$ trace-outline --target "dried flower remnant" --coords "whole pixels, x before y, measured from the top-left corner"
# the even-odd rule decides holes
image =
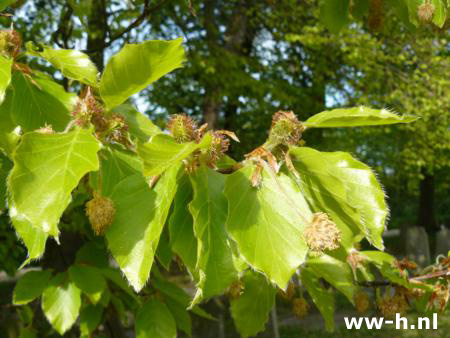
[[[334,222],[330,220],[327,214],[319,212],[314,214],[311,224],[305,228],[303,235],[309,248],[314,252],[320,253],[326,250],[335,250],[340,246],[341,236],[340,230],[339,230]]]
[[[427,306],[428,309],[439,309],[441,312],[444,311],[449,300],[450,294],[450,292],[449,285],[443,284],[435,284],[434,289]]]
[[[418,7],[417,14],[421,22],[427,22],[431,21],[432,18],[435,11],[435,7],[432,3],[426,2],[425,2]]]
[[[355,307],[358,313],[362,314],[363,313],[367,312],[368,308],[369,310],[370,304],[369,296],[366,292],[360,291],[354,295],[354,297]]]
[[[14,30],[0,30],[0,55],[8,57],[16,58],[20,52],[21,40],[20,34]]]
[[[297,298],[293,299],[292,306],[292,310],[295,316],[299,317],[297,318],[302,318],[306,316],[307,315],[309,311],[309,307],[310,307],[306,300],[302,297]]]
[[[358,251],[354,250],[347,256],[347,262],[351,267],[353,271],[362,266],[366,259],[363,255],[361,255]]]
[[[290,282],[286,290],[287,291],[281,290],[280,294],[284,299],[289,300],[290,300],[295,296],[296,292],[296,288],[294,283]]]
[[[112,200],[106,197],[101,196],[94,192],[94,198],[86,203],[86,213],[88,217],[93,230],[96,235],[102,235],[113,221],[115,212],[114,204]]]
[[[176,114],[171,116],[167,126],[171,134],[178,143],[189,142],[195,140],[196,136],[195,130],[197,126],[195,122],[191,118],[184,114]]]

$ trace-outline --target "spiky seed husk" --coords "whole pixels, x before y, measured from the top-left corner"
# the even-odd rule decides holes
[[[365,292],[361,291],[358,291],[354,296],[355,307],[358,313],[364,313],[369,309],[370,305],[369,295]]]
[[[230,298],[233,299],[238,299],[241,295],[243,292],[244,286],[241,280],[236,280],[238,281],[233,282],[230,287],[228,293]]]
[[[309,310],[309,305],[306,300],[302,297],[298,297],[300,298],[294,298],[292,302],[292,310],[295,316],[302,318],[306,316],[308,314]]]
[[[439,309],[441,312],[444,311],[449,301],[450,294],[450,290],[449,285],[441,284],[435,284],[434,289],[427,306],[428,309]]]
[[[432,18],[435,11],[435,6],[431,3],[426,2],[419,6],[417,11],[418,17],[422,22],[427,22],[431,21]]]
[[[394,296],[386,295],[379,300],[378,305],[380,311],[385,318],[395,318],[396,313],[403,314],[406,312],[409,307],[404,294],[400,293],[396,293]]]
[[[289,145],[296,145],[300,141],[304,127],[302,123],[298,120],[295,114],[291,111],[278,111],[273,115],[272,124],[270,131],[269,138],[268,142],[274,145],[280,144]]]
[[[114,204],[112,200],[106,197],[100,196],[94,193],[94,198],[86,203],[86,213],[89,219],[91,226],[93,230],[96,235],[102,235],[113,221],[115,212]]]
[[[334,222],[330,220],[327,214],[319,212],[320,213],[314,213],[312,221],[309,226],[306,227],[303,234],[307,244],[310,249],[314,252],[322,252],[325,250],[334,250],[338,248],[340,244],[341,238],[341,233]]]
[[[177,142],[181,143],[186,142],[194,141],[196,136],[195,131],[197,126],[195,122],[191,118],[184,114],[176,114],[171,116],[167,126],[171,134]]]
[[[84,128],[88,127],[91,122],[94,125],[97,131],[103,131],[108,128],[108,124],[104,116],[104,108],[100,105],[91,92],[89,88],[84,96],[79,98],[72,113],[74,119],[76,124]]]

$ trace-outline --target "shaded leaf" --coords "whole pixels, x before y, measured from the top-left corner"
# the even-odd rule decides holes
[[[115,55],[110,59],[106,66],[100,81],[100,94],[106,105],[110,109],[119,105],[132,95],[144,89],[153,82],[173,70],[181,67],[185,59],[184,51],[181,45],[182,39],[167,41],[149,41],[139,44],[127,44]]]
[[[97,77],[98,71],[94,63],[90,60],[89,56],[77,50],[61,49],[54,49],[50,46],[42,45],[36,46],[31,41],[25,44],[28,53],[34,56],[42,58],[48,61],[56,68],[62,72],[62,74],[66,77],[94,87],[97,85]]]
[[[269,313],[275,302],[276,289],[270,285],[264,276],[249,270],[244,276],[242,281],[244,285],[244,290],[239,298],[231,301],[231,315],[238,330],[242,337],[254,336],[259,332],[264,330],[266,324],[269,318]]]
[[[136,315],[136,338],[165,338],[176,337],[176,324],[174,318],[165,304],[155,299],[152,299],[145,303]]]
[[[231,248],[228,243],[228,238],[225,228],[225,224],[227,216],[227,200],[223,192],[225,181],[225,176],[205,166],[201,166],[190,177],[194,193],[193,199],[189,204],[189,209],[193,217],[194,223],[194,233],[198,242],[198,251],[196,267],[200,278],[197,284],[198,289],[192,304],[195,304],[206,298],[221,294],[233,281],[237,279],[237,272],[234,266]]]
[[[12,163],[7,157],[0,153],[0,216],[6,207],[7,193],[7,188],[6,183],[7,177],[12,167]]]
[[[114,221],[106,231],[106,237],[108,241],[108,246],[114,257],[127,278],[136,291],[141,290],[148,278],[161,233],[167,217],[170,206],[176,190],[176,178],[179,166],[174,166],[169,169],[159,180],[154,188],[150,188],[142,175],[134,175],[126,178],[117,185],[109,197],[113,200],[116,210]]]
[[[228,232],[236,242],[241,256],[255,269],[263,272],[282,289],[286,287],[290,278],[298,266],[304,262],[308,248],[303,238],[303,229],[312,221],[312,214],[302,194],[298,189],[294,181],[283,173],[276,175],[266,166],[262,172],[262,183],[260,188],[253,187],[251,181],[252,175],[256,167],[252,165],[248,165],[227,177],[224,191],[228,201],[228,217],[226,225]]]
[[[311,297],[314,303],[321,313],[325,321],[326,328],[329,332],[334,330],[334,311],[335,307],[334,300],[334,296],[330,290],[327,290],[322,287],[319,278],[314,275],[313,273],[306,269],[302,269],[301,274],[301,278],[302,284],[305,288]]]
[[[411,123],[419,118],[415,116],[407,115],[400,116],[385,109],[373,109],[363,106],[358,107],[336,109],[329,111],[325,111],[314,115],[304,122],[304,125],[308,128],[322,128],[345,127],[369,126],[378,125],[382,125],[402,123]]]
[[[101,273],[101,271],[97,268],[85,265],[76,264],[71,266],[68,270],[70,278],[78,288],[88,296],[91,301],[95,304],[99,301],[101,297],[103,292],[107,287],[105,279]]]
[[[376,251],[362,251],[358,253],[358,254],[365,258],[370,263],[377,267],[380,271],[382,275],[390,281],[397,284],[407,287],[411,286],[408,280],[408,276],[407,272],[403,273],[395,266],[396,258],[384,252]]]
[[[14,289],[13,298],[13,305],[23,305],[28,303],[41,296],[42,292],[47,288],[50,280],[51,275],[51,271],[47,270],[41,271],[29,271],[19,279]]]
[[[80,330],[82,336],[88,336],[97,328],[101,321],[103,313],[103,307],[99,305],[92,305],[90,304],[84,307],[80,313]]]
[[[333,33],[337,33],[345,26],[349,23],[348,10],[349,12],[349,0],[320,0],[320,18],[323,23],[328,30]]]
[[[13,91],[10,87],[6,92],[6,94],[3,102],[0,106],[0,152],[2,151],[8,156],[12,159],[12,154],[14,149],[18,142],[20,137],[20,128],[13,121],[11,117],[11,107],[13,100]]]
[[[10,114],[13,122],[21,127],[24,132],[31,131],[50,124],[55,131],[62,131],[66,126],[70,119],[70,114],[76,99],[75,94],[66,92],[63,87],[58,84],[42,73],[34,72],[31,79],[27,76],[20,72],[15,71],[12,78],[13,96],[10,108]]]
[[[172,250],[178,255],[186,266],[194,276],[196,276],[195,267],[197,260],[197,240],[195,237],[193,229],[193,219],[188,209],[188,205],[191,201],[193,197],[193,192],[191,183],[187,175],[182,175],[178,182],[178,188],[175,196],[173,209],[169,221],[170,242]]]

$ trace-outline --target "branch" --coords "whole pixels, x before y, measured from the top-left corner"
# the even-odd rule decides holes
[[[97,51],[95,50],[103,49],[110,46],[113,42],[119,39],[129,32],[134,28],[140,25],[148,15],[157,10],[167,3],[172,0],[162,0],[154,6],[149,7],[149,0],[145,0],[144,9],[141,15],[134,20],[129,26],[122,31],[115,35],[110,38],[108,42],[106,42],[94,49],[83,51],[86,53],[91,53]]]
[[[441,277],[450,277],[450,270],[445,270],[443,271],[439,271],[432,273],[426,274],[421,276],[413,277],[408,280],[411,282],[416,282],[434,278]],[[357,282],[357,285],[365,287],[376,287],[389,286],[393,286],[397,285],[397,284],[390,281],[365,281],[361,282]]]

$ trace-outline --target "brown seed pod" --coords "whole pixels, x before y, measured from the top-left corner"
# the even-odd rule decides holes
[[[195,122],[191,118],[184,114],[176,114],[171,116],[167,126],[171,134],[178,143],[189,142],[195,140],[196,135],[195,131],[197,126]]]
[[[301,318],[305,317],[308,313],[309,311],[309,307],[310,307],[306,300],[302,297],[298,297],[300,298],[294,298],[292,302],[292,310],[295,316]]]
[[[418,7],[417,13],[419,20],[423,22],[427,22],[431,21],[432,18],[435,11],[435,7],[432,3],[426,2],[424,3]]]
[[[355,307],[358,313],[364,313],[368,310],[370,306],[370,302],[369,297],[367,293],[362,291],[358,291],[354,296]]]
[[[93,230],[96,235],[102,235],[113,221],[115,213],[114,203],[111,199],[99,195],[94,192],[94,198],[86,203],[86,213],[88,217],[91,224]]]
[[[333,250],[337,249],[340,245],[341,238],[341,234],[335,223],[331,220],[329,218],[327,214],[318,212],[314,214],[311,224],[305,228],[303,234],[307,244],[310,249],[314,252],[322,252],[325,250]]]
[[[20,51],[21,43],[21,39],[20,35],[17,31],[13,30],[1,30],[0,33],[0,54],[2,54],[7,57],[11,57],[16,58],[18,55]]]

